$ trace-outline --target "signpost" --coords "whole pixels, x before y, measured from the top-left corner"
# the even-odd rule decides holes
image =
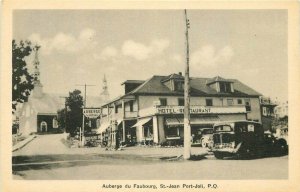
[[[78,86],[84,86],[85,90],[84,88],[84,105],[83,112],[85,110],[87,97],[86,94],[87,91],[86,90],[87,86],[96,86],[94,85],[89,85],[85,84],[83,85],[75,85]],[[84,116],[86,115],[83,115],[83,119],[82,130],[82,134],[83,136],[82,137],[81,146],[84,146],[85,141],[84,140]]]
[[[82,137],[81,146],[84,146],[85,142],[84,134],[85,118],[85,117],[90,118],[96,118],[100,116],[101,114],[101,109],[99,108],[83,108],[83,116],[82,131]]]

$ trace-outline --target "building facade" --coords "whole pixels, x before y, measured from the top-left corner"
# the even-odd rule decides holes
[[[279,103],[277,107],[275,107],[274,111],[276,118],[281,118],[288,117],[288,102],[282,102],[284,103]]]
[[[261,96],[260,99],[261,110],[262,120],[262,125],[264,129],[264,131],[271,131],[273,122],[274,122],[275,114],[275,109],[277,105],[278,104],[273,103],[269,97],[267,97]]]
[[[178,74],[172,74],[168,76],[154,76],[145,81],[135,80],[128,80],[123,83],[124,89],[124,95],[102,106],[101,124],[98,130],[103,135],[103,139],[110,139],[112,133],[118,136],[121,142],[129,143],[154,144],[162,144],[166,142],[181,143],[183,139],[183,123],[184,101],[184,78],[181,73]],[[201,130],[205,128],[212,128],[213,124],[220,121],[243,120],[251,120],[261,122],[261,114],[259,97],[261,94],[237,80],[233,79],[225,79],[218,76],[213,78],[191,78],[190,83],[191,88],[190,93],[190,103],[191,107],[190,112],[191,116],[190,120],[192,137],[194,142],[200,142],[198,137],[201,133]],[[112,130],[111,122],[118,127]]]

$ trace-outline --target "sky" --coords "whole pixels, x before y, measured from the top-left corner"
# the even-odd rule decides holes
[[[76,84],[92,84],[97,86],[87,87],[87,95],[98,96],[102,89],[102,81],[105,74],[111,99],[125,93],[121,83],[127,80],[146,80],[155,75],[168,75],[172,73],[184,72],[186,52],[185,39],[185,27],[183,10],[15,10],[13,16],[13,38],[17,40],[29,40],[42,46],[39,52],[41,79],[45,92],[63,95],[67,95],[69,91],[76,89],[84,90]],[[189,37],[190,51],[190,77],[214,77],[218,75],[225,78],[237,79],[266,96],[283,101],[288,100],[288,72],[287,49],[287,12],[283,10],[188,10],[188,17],[190,21]],[[27,58],[28,68],[32,71],[32,57]]]

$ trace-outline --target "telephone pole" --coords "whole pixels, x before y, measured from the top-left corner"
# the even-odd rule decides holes
[[[190,117],[190,92],[189,73],[189,46],[188,31],[190,27],[190,25],[189,21],[187,17],[187,13],[186,8],[184,11],[186,27],[186,33],[185,31],[186,39],[186,61],[185,72],[184,91],[184,151],[183,158],[185,159],[189,159],[191,155],[191,136]]]
[[[81,85],[77,84],[76,86],[84,86],[84,107],[86,107],[86,98],[87,86],[97,86],[95,85],[91,85],[85,84]]]
[[[82,128],[82,135],[81,146],[84,146],[85,142],[84,135],[85,118],[84,114],[83,113]],[[84,104],[83,111],[86,106],[86,99],[87,101],[86,93],[87,91],[86,90],[87,86],[94,86],[96,85],[90,85],[86,84],[82,85],[75,85],[78,86],[84,86]]]

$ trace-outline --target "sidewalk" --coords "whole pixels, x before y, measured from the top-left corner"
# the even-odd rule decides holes
[[[22,141],[19,142],[13,146],[12,151],[13,152],[18,150],[25,146],[27,144],[35,138],[38,136],[35,135],[30,135],[30,136]]]
[[[43,158],[54,160],[52,161],[69,160],[87,160],[90,158],[103,159],[101,158],[116,159],[130,159],[134,158],[141,159],[150,159],[154,160],[163,159],[165,160],[181,158],[184,150],[183,147],[160,147],[138,146],[126,147],[121,150],[106,150],[106,148],[97,147],[87,148],[69,148],[64,144],[63,140],[66,136],[62,134],[50,134],[48,135],[40,135],[35,139],[31,137],[15,145],[14,148],[13,157],[20,157],[24,156],[31,157],[36,156],[41,161],[47,161]],[[208,153],[207,149],[199,147],[191,147],[191,154],[200,158],[204,156]],[[33,139],[35,140],[29,143],[27,143]],[[24,147],[22,146],[27,145]]]

